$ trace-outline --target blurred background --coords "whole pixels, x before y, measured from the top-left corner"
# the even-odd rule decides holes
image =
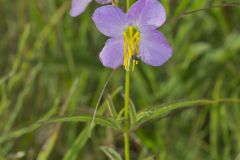
[[[96,126],[88,140],[88,123],[76,122],[46,124],[36,123],[41,120],[46,120],[60,116],[92,115],[102,90],[112,70],[103,67],[98,59],[98,55],[105,42],[106,38],[97,31],[91,19],[91,15],[98,4],[92,3],[82,15],[76,18],[69,17],[70,1],[62,0],[44,0],[40,1],[32,0],[0,0],[0,144],[0,160],[13,160],[17,159],[30,160],[57,160],[61,159],[70,160],[103,160],[107,158],[99,147],[104,146],[110,146],[123,155],[122,134],[108,127]],[[239,0],[161,0],[167,12],[168,21],[160,30],[166,36],[174,51],[173,56],[167,63],[160,67],[151,67],[140,62],[131,76],[131,98],[138,112],[150,106],[183,100],[239,98],[240,94],[240,13]],[[218,103],[210,105],[200,105],[190,108],[177,110],[172,113],[143,125],[137,129],[131,135],[131,147],[132,159],[147,160],[240,160],[240,107],[238,103]],[[110,96],[118,112],[123,107],[124,81],[124,69],[120,68],[114,72],[103,94],[98,114],[105,115],[109,114],[101,107],[106,105],[106,100]]]

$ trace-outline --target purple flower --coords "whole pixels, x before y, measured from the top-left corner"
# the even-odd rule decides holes
[[[115,69],[121,65],[123,65],[127,71],[131,67],[138,63],[138,59],[140,59],[145,63],[154,66],[159,66],[166,62],[170,58],[172,54],[172,49],[165,38],[161,32],[157,31],[157,28],[161,26],[165,22],[166,18],[166,13],[164,7],[156,0],[138,0],[129,10],[126,14],[120,9],[116,7],[110,5],[101,7],[97,9],[94,13],[92,18],[100,32],[109,37],[111,37],[106,43],[100,54],[100,59],[103,65],[110,68]]]
[[[84,11],[88,5],[92,0],[72,0],[70,14],[73,17],[79,16],[80,14],[84,12]],[[110,0],[97,0],[95,1],[101,4],[104,4],[109,3],[112,1]]]

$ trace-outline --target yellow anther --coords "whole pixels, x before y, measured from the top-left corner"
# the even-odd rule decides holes
[[[140,33],[136,27],[130,26],[125,30],[124,34],[123,32],[124,40],[124,44],[123,49],[124,47],[124,60],[123,64],[126,70],[130,70],[129,69],[132,64],[132,70],[134,70],[136,64],[139,62],[132,57],[136,57],[139,53],[139,47],[140,37]]]
[[[133,27],[131,25],[129,28],[130,37],[132,37],[133,33]]]
[[[140,37],[140,33],[138,32],[137,31],[134,35],[134,39],[137,39],[135,38]]]
[[[140,41],[140,36],[137,36],[135,39],[135,41]]]
[[[123,34],[124,35],[124,39],[127,39],[128,35],[125,31]]]

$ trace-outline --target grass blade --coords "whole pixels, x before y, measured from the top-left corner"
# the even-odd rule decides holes
[[[54,147],[57,139],[58,139],[60,128],[61,130],[61,124],[56,124],[54,127],[53,131],[49,137],[48,137],[46,141],[43,145],[41,150],[38,155],[37,160],[44,160],[48,159],[48,158]],[[62,106],[59,112],[59,115],[64,115],[65,111],[66,112],[70,102],[77,88],[78,88],[77,85],[79,81],[80,80],[76,79],[75,80],[72,85],[69,93],[67,98],[65,102]]]
[[[110,160],[122,160],[122,159],[121,155],[112,148],[104,146],[99,148],[107,155]]]

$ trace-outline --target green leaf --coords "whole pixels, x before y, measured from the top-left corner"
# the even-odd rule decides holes
[[[137,114],[135,106],[132,100],[130,98],[129,102],[130,106],[129,104],[129,115],[131,124],[131,128],[133,124],[134,125],[136,123],[137,119]]]
[[[124,108],[122,108],[118,114],[116,120],[117,125],[118,125],[121,129],[123,125],[121,125],[125,122],[123,121],[124,119],[122,117],[124,113]]]
[[[61,117],[53,119],[47,120],[49,121],[39,122],[40,123],[54,123],[71,122],[85,122],[90,123],[92,120],[92,115],[83,115],[79,116],[73,116]],[[96,116],[95,119],[95,123],[100,125],[108,127],[117,128],[116,125],[115,121],[114,119],[110,117]]]
[[[50,117],[56,113],[58,105],[60,101],[59,98],[56,98],[54,103],[53,106],[52,106],[50,111],[45,114],[47,115],[45,115],[37,122],[33,123],[33,124],[23,128],[13,131],[9,132],[4,135],[3,134],[0,138],[0,144],[12,139],[17,138],[21,136],[30,132],[32,132],[41,126],[38,122],[40,121],[44,121],[48,119]]]
[[[84,147],[87,141],[91,135],[91,133],[95,126],[95,122],[94,125],[93,126],[90,124],[93,124],[89,122],[83,130],[77,137],[74,141],[73,145],[69,148],[63,159],[64,160],[75,160],[77,157],[82,148]],[[107,101],[104,101],[102,105],[99,107],[98,114],[101,115],[105,112],[106,108]],[[115,97],[122,89],[122,87],[118,87],[111,95],[111,98]],[[95,119],[96,124],[97,122],[97,120]],[[91,116],[91,120],[92,122],[92,118]]]
[[[107,103],[109,111],[111,116],[116,118],[117,116],[117,112],[113,103],[112,99],[110,95],[108,95]]]
[[[183,101],[172,103],[160,105],[153,107],[149,108],[146,110],[139,113],[138,112],[137,119],[137,126],[141,125],[141,124],[145,123],[154,119],[160,118],[173,111],[177,109],[189,107],[198,107],[203,105],[207,105],[219,103],[240,103],[240,99],[221,99],[215,100],[205,99],[201,99],[199,100],[195,100]]]
[[[181,0],[181,4],[180,2],[176,8],[175,7],[174,16],[180,15],[179,14],[182,12],[184,12],[184,9],[185,11],[188,6],[190,2],[189,0],[183,0],[182,2]]]
[[[99,148],[108,156],[110,160],[122,160],[122,159],[121,155],[112,148],[104,146]]]
[[[83,147],[84,147],[84,146],[88,139],[91,133],[91,127],[90,125],[86,125],[82,132],[79,135],[76,139],[73,144],[64,157],[63,160],[72,160],[76,159],[77,155],[79,154],[79,150]]]
[[[49,137],[47,138],[40,151],[37,157],[37,160],[47,160],[53,150],[54,147],[58,139],[59,134],[61,129],[61,124],[55,124],[53,128],[53,130]],[[78,87],[77,86],[77,85],[79,81],[78,79],[75,79],[72,85],[69,93],[67,98],[61,108],[59,112],[59,115],[63,115],[67,110],[70,102],[71,100],[74,96],[73,96]]]
[[[24,101],[27,96],[29,93],[33,88],[34,83],[37,76],[42,67],[41,65],[37,65],[32,71],[29,76],[25,84],[24,88],[20,94],[19,94],[14,108],[10,115],[8,120],[4,127],[4,132],[9,132],[11,128],[12,128],[17,117],[21,110],[24,106]]]

